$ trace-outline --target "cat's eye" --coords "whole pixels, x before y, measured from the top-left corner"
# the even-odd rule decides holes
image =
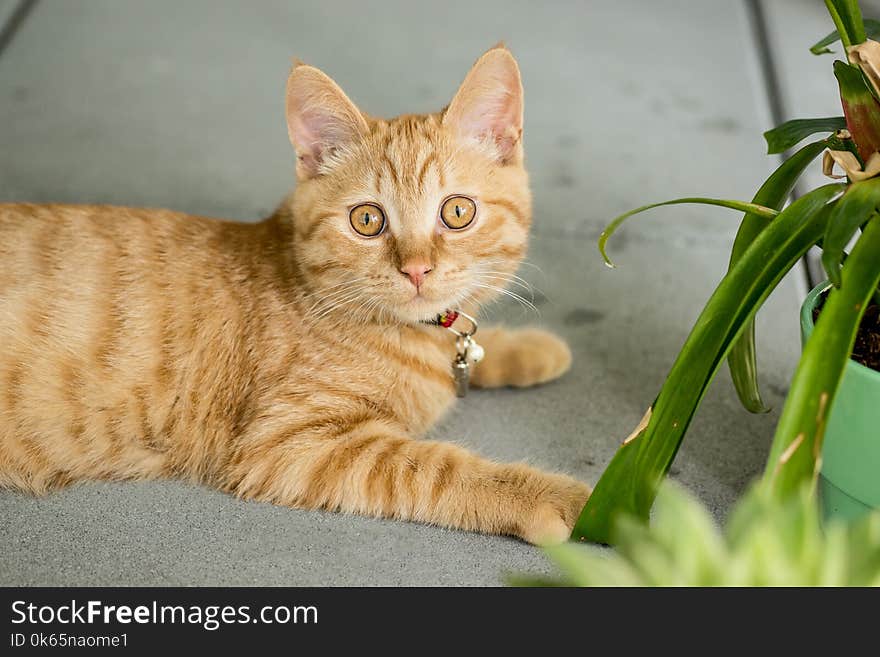
[[[350,222],[353,229],[359,234],[366,237],[374,237],[380,234],[384,228],[386,222],[384,213],[381,208],[374,204],[362,204],[353,208],[350,213]]]
[[[476,203],[471,199],[464,196],[452,196],[443,202],[440,212],[443,223],[449,228],[454,230],[463,229],[472,223],[476,214]]]

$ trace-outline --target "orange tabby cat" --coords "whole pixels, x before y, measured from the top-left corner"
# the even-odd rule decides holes
[[[479,58],[449,106],[441,113],[382,120],[361,113],[333,81],[314,67],[298,64],[289,75],[286,100],[289,135],[298,155],[296,189],[270,218],[255,224],[220,221],[163,210],[100,206],[0,204],[0,486],[40,493],[75,480],[178,477],[208,484],[242,497],[305,508],[338,510],[517,536],[538,543],[564,541],[590,491],[586,484],[519,464],[496,464],[453,444],[416,440],[452,405],[455,337],[443,328],[422,323],[448,308],[476,309],[510,279],[526,249],[532,207],[521,145],[523,96],[518,67],[510,52],[500,45]],[[561,340],[541,330],[480,330],[487,357],[473,369],[474,386],[529,386],[559,377],[570,365],[570,351]]]

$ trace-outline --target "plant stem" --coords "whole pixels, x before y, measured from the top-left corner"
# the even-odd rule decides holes
[[[862,15],[857,0],[825,0],[825,4],[835,24],[845,50],[851,46],[860,44],[866,40],[866,35]]]
[[[841,38],[841,41],[844,47],[844,51],[852,45],[847,29],[837,9],[831,0],[825,0],[825,4]]]

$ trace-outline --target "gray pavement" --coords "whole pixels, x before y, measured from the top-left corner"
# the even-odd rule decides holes
[[[509,324],[542,323],[570,340],[576,361],[566,378],[536,390],[480,392],[469,397],[434,431],[497,459],[524,460],[595,482],[619,445],[653,399],[702,305],[724,271],[738,216],[723,210],[680,206],[636,219],[610,245],[619,269],[605,269],[594,245],[601,228],[613,216],[635,205],[686,194],[749,198],[775,162],[765,156],[761,132],[772,124],[745,4],[726,0],[643,2],[349,2],[39,0],[0,57],[0,200],[95,202],[168,207],[201,214],[253,220],[267,213],[291,186],[293,158],[283,121],[283,88],[291,57],[299,57],[331,74],[364,110],[379,115],[436,110],[447,102],[476,56],[503,38],[520,61],[526,92],[526,147],[535,196],[534,240],[523,275],[538,288],[539,317],[499,303],[490,315]],[[237,500],[213,491],[171,481],[116,484],[87,483],[41,498],[0,492],[0,584],[91,585],[490,585],[502,583],[504,572],[550,572],[542,553],[515,540],[342,515],[304,512]],[[782,283],[759,320],[760,361],[766,398],[777,410],[768,416],[751,416],[740,409],[726,371],[718,375],[671,471],[721,518],[750,479],[760,472],[798,352],[797,313],[803,283],[794,275]],[[0,20],[10,15],[14,0],[0,0]]]

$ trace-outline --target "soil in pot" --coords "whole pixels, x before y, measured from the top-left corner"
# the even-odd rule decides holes
[[[874,370],[880,372],[880,305],[872,303],[868,307],[863,316],[856,338],[851,359]],[[818,304],[813,311],[813,320],[815,324],[827,297],[827,292],[822,294]]]

